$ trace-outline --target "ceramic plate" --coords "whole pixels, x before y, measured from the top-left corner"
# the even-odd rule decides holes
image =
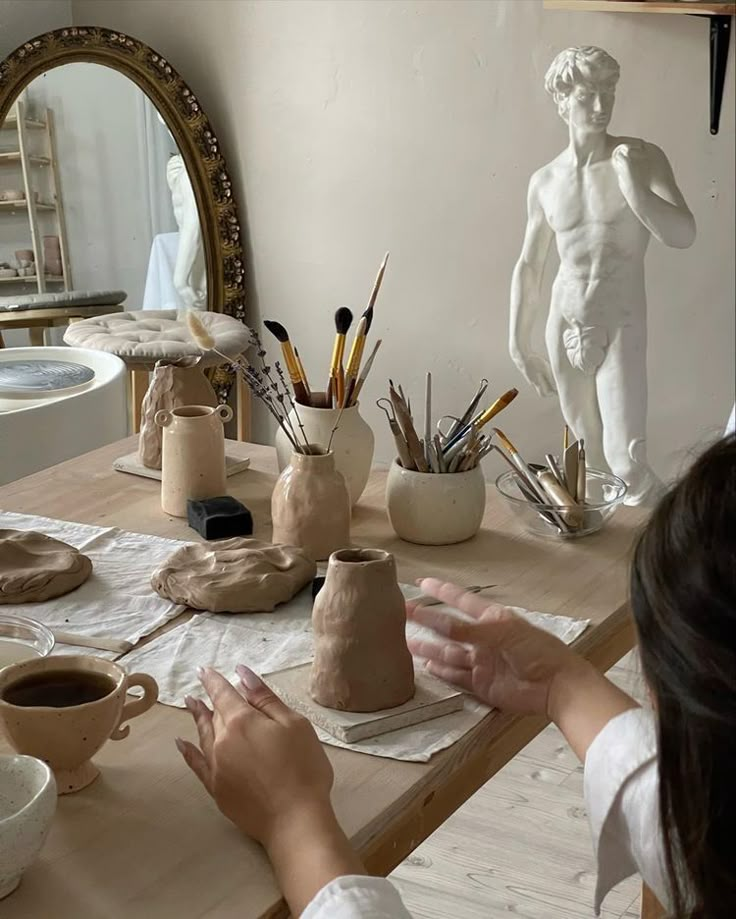
[[[47,360],[6,361],[0,362],[0,394],[24,394],[67,390],[90,382],[95,376],[94,370],[84,365],[63,361]]]

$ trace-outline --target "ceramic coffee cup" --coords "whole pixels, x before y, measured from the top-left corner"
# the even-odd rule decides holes
[[[108,739],[121,740],[128,736],[130,726],[120,727],[123,723],[150,709],[158,699],[158,686],[151,676],[138,673],[129,675],[116,663],[99,658],[81,655],[52,657],[25,661],[10,665],[0,672],[0,723],[10,743],[17,752],[37,757],[50,765],[55,775],[59,795],[75,792],[89,785],[100,772],[90,759]],[[140,686],[144,690],[142,698],[126,699],[127,689]]]

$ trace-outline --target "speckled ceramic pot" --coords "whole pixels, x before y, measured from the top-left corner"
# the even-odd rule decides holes
[[[57,799],[55,779],[51,770],[47,764],[33,757],[21,755],[1,755],[0,760],[0,900],[14,891],[20,883],[23,872],[35,861],[45,840],[55,812]]]

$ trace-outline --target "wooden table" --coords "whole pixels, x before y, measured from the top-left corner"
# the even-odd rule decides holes
[[[87,303],[75,306],[66,304],[61,304],[55,307],[20,309],[0,309],[0,347],[5,347],[1,331],[18,328],[28,329],[31,346],[44,346],[44,329],[68,324],[82,319],[122,312],[125,308],[123,304],[111,305],[96,305]]]
[[[143,917],[154,919],[223,919],[288,915],[262,850],[224,820],[182,762],[173,744],[174,735],[195,738],[190,716],[181,710],[159,705],[133,723],[128,740],[107,744],[95,759],[103,768],[101,777],[82,793],[60,798],[57,816],[39,861],[29,870],[19,890],[1,904],[2,919],[61,919]],[[497,583],[491,595],[500,602],[591,619],[596,624],[579,639],[579,650],[605,670],[634,645],[633,627],[626,609],[627,556],[642,513],[621,507],[605,531],[577,542],[547,541],[522,534],[491,487],[482,531],[474,540],[452,547],[419,547],[399,541],[388,526],[384,506],[385,472],[376,470],[354,514],[352,536],[355,545],[381,547],[395,553],[403,582],[431,573],[464,584]],[[333,799],[339,819],[373,873],[387,874],[545,726],[545,719],[495,715],[426,764],[399,762],[326,747],[337,776]],[[132,437],[0,488],[0,508],[190,540],[199,539],[183,520],[169,517],[160,510],[157,482],[112,471],[112,460],[135,449]],[[228,452],[252,457],[251,469],[228,480],[229,490],[253,511],[257,537],[270,535],[270,495],[276,470],[274,449],[232,441]]]

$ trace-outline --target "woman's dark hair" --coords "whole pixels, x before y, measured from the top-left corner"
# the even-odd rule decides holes
[[[642,666],[657,709],[659,754],[659,800],[668,877],[675,919],[733,919],[736,915],[736,641],[736,436],[731,435],[712,446],[659,503],[637,544],[632,568],[631,601],[639,635]]]

